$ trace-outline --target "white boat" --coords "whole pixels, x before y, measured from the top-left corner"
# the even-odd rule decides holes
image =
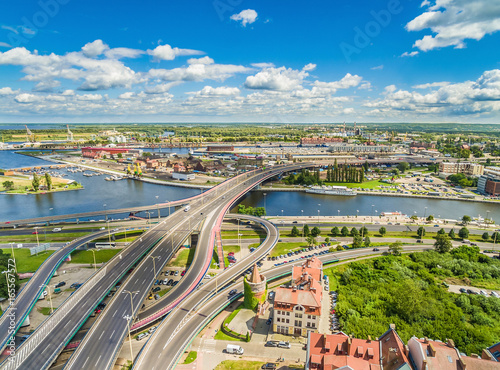
[[[105,180],[107,181],[111,181],[114,180],[110,177],[106,177]]]
[[[311,186],[310,188],[306,189],[306,192],[309,193],[321,194],[332,195],[353,196],[358,195],[356,191],[350,188],[348,188],[344,186]]]

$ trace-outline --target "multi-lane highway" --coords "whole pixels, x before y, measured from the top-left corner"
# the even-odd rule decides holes
[[[48,258],[37,270],[33,276],[19,293],[13,303],[4,313],[0,318],[0,350],[4,349],[11,336],[15,334],[22,324],[31,310],[47,284],[58,267],[69,254],[76,249],[94,240],[108,235],[108,231],[100,231],[83,237],[79,238],[59,249]],[[124,231],[120,229],[118,230],[113,230],[113,234]]]
[[[169,241],[168,235],[177,229],[190,231],[192,225],[204,219],[209,231],[222,221],[223,215],[236,200],[256,185],[263,181],[284,171],[298,169],[304,165],[293,165],[291,166],[279,166],[266,171],[258,170],[238,176],[198,196],[191,198],[190,208],[157,225],[142,237],[128,247],[125,253],[120,253],[107,264],[105,273],[98,276],[99,280],[89,289],[80,289],[75,292],[73,299],[69,299],[58,309],[65,314],[59,314],[49,318],[36,330],[40,333],[49,333],[47,337],[33,335],[20,347],[14,361],[4,362],[1,368],[47,368],[101,300],[131,266],[139,260],[152,248],[157,244],[162,248],[159,255],[165,261],[175,248],[176,242]],[[183,299],[198,283],[208,268],[214,244],[214,232],[202,232],[203,236],[197,249],[190,272],[185,277],[187,288],[184,292],[178,288],[179,296],[175,303]],[[97,342],[110,341],[118,343],[123,339],[127,323],[120,317],[105,323],[109,327],[109,331],[99,328],[99,336]],[[151,266],[152,258],[150,264],[142,263],[128,281],[133,281],[132,286],[138,285],[139,292],[147,292],[152,283],[154,276]],[[103,352],[104,356],[92,357],[98,369],[103,365],[98,363],[102,357],[109,358],[117,351],[115,343]],[[120,309],[124,309],[123,313],[131,313],[130,302],[123,300],[118,304]],[[114,325],[125,329],[117,331],[112,329]],[[83,368],[88,367],[84,357]],[[104,312],[112,312],[110,306]],[[116,317],[117,311],[111,313]],[[109,337],[101,339],[104,334]],[[145,277],[149,270],[149,277]]]
[[[185,349],[202,328],[219,312],[238,296],[228,297],[228,290],[235,289],[242,293],[243,285],[241,280],[236,285],[225,288],[202,305],[198,304],[205,301],[207,294],[213,296],[213,286],[206,284],[200,291],[192,295],[167,316],[159,326],[143,348],[134,363],[133,369],[144,370],[154,370],[173,369]],[[371,249],[360,249],[362,250],[347,251],[331,254],[327,254],[319,257],[324,263],[334,260],[343,260],[375,254]],[[262,272],[268,281],[291,274],[292,266],[301,264],[303,260],[298,261],[273,268]],[[411,246],[404,249],[419,250],[428,248],[428,246]],[[388,248],[380,248],[379,254],[385,252]]]
[[[245,192],[252,188],[261,177],[261,173],[255,174],[248,174],[249,178],[237,181],[218,195],[208,199],[191,202],[189,212],[184,212],[187,216],[174,228],[191,230],[192,226],[203,222],[194,258],[186,274],[177,286],[161,301],[161,305],[154,305],[157,310],[133,325],[134,329],[157,320],[167,313],[192,292],[202,279],[209,266],[213,254],[215,230],[219,227],[226,212]],[[131,309],[122,309],[132,305],[127,293],[119,295],[123,291],[138,292],[133,298],[134,311],[132,316],[136,315],[140,305],[145,298],[156,277],[150,274],[147,283],[140,282],[141,278],[134,279],[134,275],[125,283],[102,315],[99,321],[95,323],[90,333],[88,333],[67,364],[66,369],[77,369],[86,368],[107,369],[113,366],[115,358],[127,333],[127,321],[120,316],[118,311],[128,315]],[[164,252],[156,249],[150,253],[160,257],[164,263],[172,256],[173,251]],[[147,267],[138,266],[137,271],[147,271]],[[101,341],[99,339],[109,334],[109,340]],[[145,259],[144,264],[153,264]]]

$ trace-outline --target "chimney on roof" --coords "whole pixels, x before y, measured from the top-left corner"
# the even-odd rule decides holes
[[[396,329],[396,325],[392,323],[389,325],[390,329],[395,330]]]
[[[451,339],[447,339],[447,346],[451,348],[455,348],[455,345],[453,340]]]
[[[471,353],[470,356],[472,358],[479,359],[479,355],[474,353]]]
[[[427,343],[425,344],[429,343],[429,341],[427,337],[424,337],[424,343]]]
[[[352,339],[350,335],[347,339],[347,355],[350,355],[350,351],[352,342]]]
[[[431,357],[435,357],[436,351],[432,343],[428,343],[428,348],[429,356]]]
[[[466,370],[466,364],[462,358],[460,358],[458,362],[459,364],[459,369],[462,370]]]
[[[371,337],[369,334],[368,337],[367,342],[370,343],[371,341]]]
[[[427,360],[425,359],[423,359],[422,364],[422,369],[426,369],[427,367]]]
[[[481,358],[485,360],[488,360],[495,361],[493,357],[490,352],[484,349],[482,351]]]

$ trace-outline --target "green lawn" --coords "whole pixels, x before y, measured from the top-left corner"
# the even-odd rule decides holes
[[[42,313],[42,314],[47,316],[51,314],[51,308],[49,307],[40,307],[36,309],[38,310],[38,312]],[[55,312],[57,308],[55,306],[54,308],[54,312]]]
[[[275,246],[271,252],[271,257],[276,256],[277,256],[288,253],[288,252],[293,251],[307,247],[307,243],[305,242],[293,242],[289,243],[281,242]]]
[[[86,264],[94,264],[94,258],[93,253],[89,250],[85,251],[76,251],[72,252],[71,257],[71,263]],[[95,251],[95,259],[96,263],[102,263],[107,262],[113,257],[121,251],[121,249],[100,249]]]
[[[256,370],[261,369],[262,365],[266,364],[263,362],[256,361],[236,360],[225,360],[216,366],[215,370]]]
[[[169,266],[174,267],[189,267],[194,257],[195,252],[195,248],[185,248],[181,249],[176,259],[169,263]],[[214,251],[210,266],[214,266],[214,264],[218,265],[218,260],[217,255],[215,249]]]
[[[261,238],[265,238],[267,234],[262,230],[240,230],[240,234],[243,234],[239,237],[242,239]],[[238,231],[236,230],[225,230],[227,231],[222,231],[221,234],[222,239],[237,239],[238,237]]]
[[[370,180],[372,181],[368,181],[361,183],[343,183],[331,182],[327,182],[323,183],[326,185],[337,186],[345,186],[349,188],[365,188],[365,189],[369,188],[371,189],[376,188],[382,185],[387,185],[387,183],[380,182],[379,180]]]
[[[42,263],[55,251],[49,250],[45,252],[41,252],[38,256],[35,255],[31,256],[29,249],[22,248],[24,249],[14,249],[14,251],[17,267],[17,271],[20,273],[31,272],[35,272]],[[11,255],[11,248],[7,249],[2,249],[3,253]]]
[[[51,233],[45,235],[41,229],[39,230],[38,239],[39,243],[54,242],[66,242],[89,234],[88,232],[72,233],[59,233],[55,234]],[[8,243],[12,242],[17,243],[37,243],[37,238],[35,234],[29,235],[23,235],[1,236],[0,239],[0,243]]]
[[[215,335],[214,338],[216,340],[232,341],[241,342],[246,342],[245,340],[241,339],[241,340],[227,335],[219,329]]]
[[[188,354],[187,358],[185,359],[184,364],[189,364],[193,362],[197,359],[197,352],[195,351],[190,351]]]
[[[172,288],[170,287],[166,289],[164,289],[156,293],[157,294],[161,297],[168,293]]]
[[[227,255],[231,252],[236,253],[240,252],[240,246],[236,245],[229,245],[223,247],[224,253],[224,258],[225,266],[228,266],[229,264],[229,260],[228,262]]]

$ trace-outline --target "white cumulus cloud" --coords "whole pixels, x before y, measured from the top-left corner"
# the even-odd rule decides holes
[[[183,49],[175,47],[173,49],[170,45],[166,44],[164,45],[160,45],[156,47],[156,48],[152,50],[148,50],[147,53],[153,57],[158,60],[174,60],[176,57],[181,56],[200,55],[205,53],[197,50],[187,49]]]
[[[257,12],[255,10],[251,9],[246,9],[248,10],[244,10],[237,14],[233,14],[230,18],[232,20],[236,21],[240,21],[243,27],[246,27],[247,24],[251,24],[255,22],[258,16]]]
[[[485,35],[494,33],[500,30],[500,2],[495,0],[434,0],[433,2],[425,1],[421,4],[427,10],[408,23],[405,28],[409,31],[421,31],[429,28],[435,35],[426,35],[421,39],[416,41],[413,46],[423,51],[425,51],[452,46],[456,48],[464,48],[466,39],[481,40]]]

